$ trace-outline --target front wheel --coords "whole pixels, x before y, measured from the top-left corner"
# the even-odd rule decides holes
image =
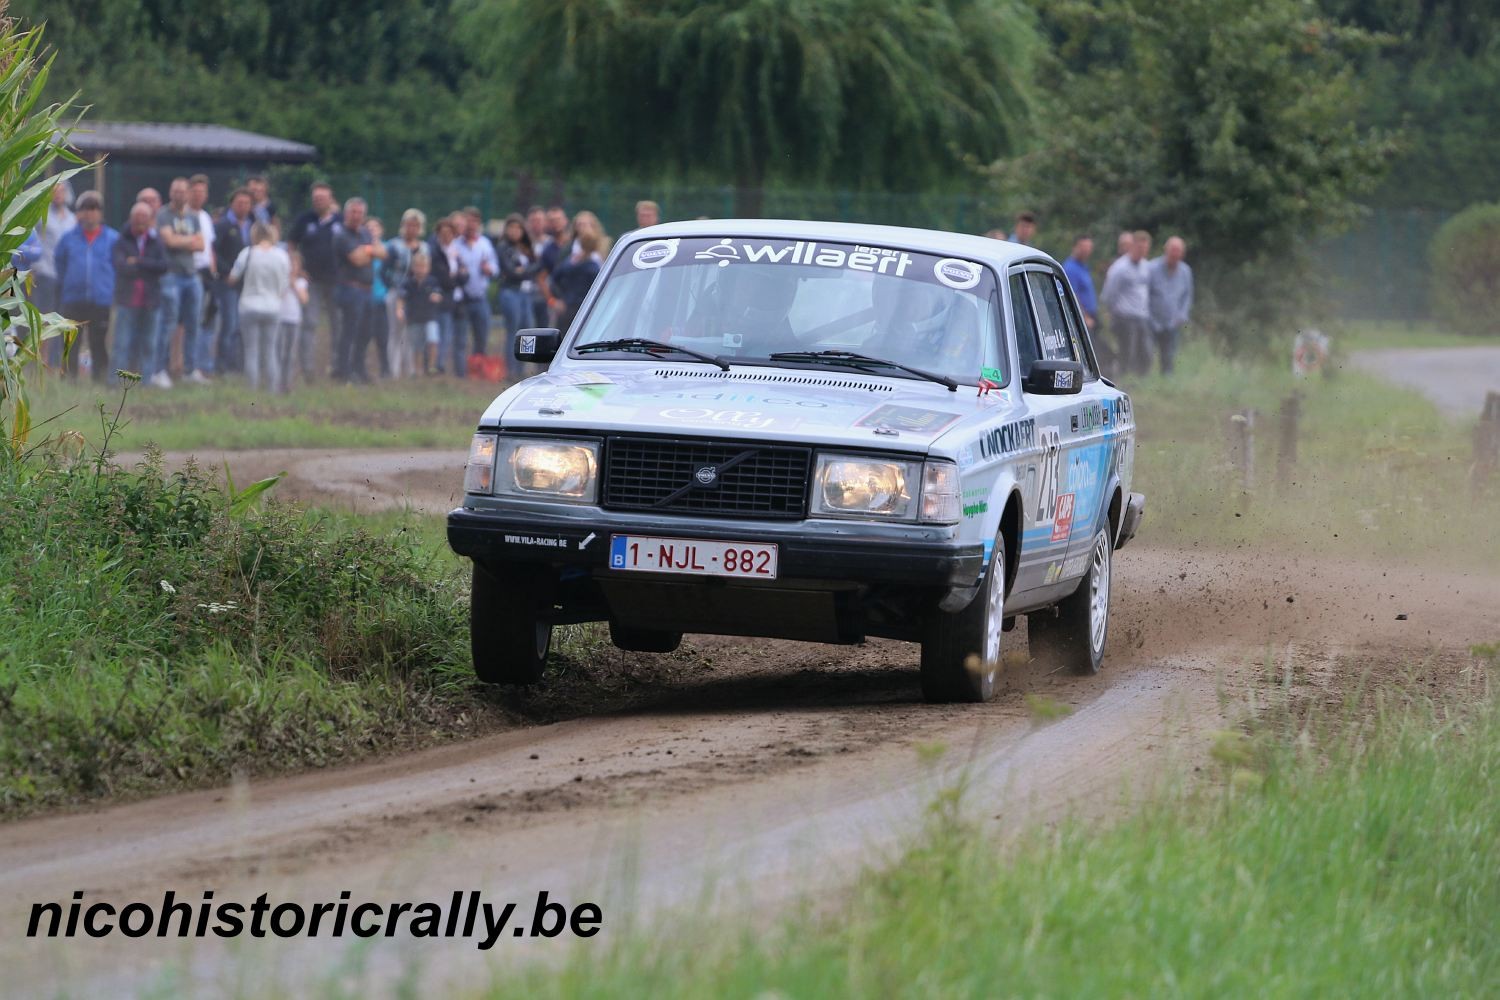
[[[1093,675],[1101,668],[1108,627],[1113,544],[1108,527],[1101,527],[1093,540],[1088,573],[1075,592],[1056,605],[1056,609],[1043,609],[1028,616],[1029,649],[1033,657],[1079,675]]]
[[[471,651],[475,673],[481,682],[489,684],[526,685],[536,682],[544,672],[551,639],[551,625],[545,621],[535,581],[511,572],[493,572],[477,562],[473,566],[471,597]]]
[[[967,607],[956,613],[936,612],[930,621],[921,648],[921,682],[924,699],[930,703],[953,702],[986,702],[995,695],[1001,662],[1001,637],[1004,627],[1004,602],[1006,587],[1006,561],[1004,539],[997,537],[980,592]]]

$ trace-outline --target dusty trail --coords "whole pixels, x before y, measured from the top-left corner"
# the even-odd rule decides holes
[[[308,970],[326,970],[357,947],[353,941],[197,943],[138,941],[27,942],[23,936],[27,906],[85,889],[90,900],[158,900],[167,887],[192,900],[211,887],[220,898],[322,901],[349,889],[356,901],[444,900],[454,889],[483,889],[489,899],[527,901],[541,888],[570,901],[602,902],[607,932],[612,914],[657,913],[712,897],[731,906],[772,903],[802,889],[835,886],[864,863],[889,855],[917,826],[932,795],[966,774],[970,807],[1005,834],[1062,815],[1107,814],[1142,785],[1202,763],[1210,731],[1225,725],[1223,703],[1271,659],[1334,686],[1367,669],[1396,669],[1412,657],[1439,656],[1500,635],[1500,579],[1344,563],[1131,547],[1117,562],[1116,606],[1105,673],[1095,678],[1066,678],[1015,665],[1009,693],[987,706],[929,707],[919,703],[914,646],[887,642],[852,649],[699,637],[694,651],[714,667],[632,710],[533,728],[364,765],[9,825],[0,839],[0,967],[30,970],[45,993],[70,980],[92,994],[150,983],[165,961],[190,966],[194,991],[227,992],[251,981],[309,993]],[[372,952],[376,978],[390,982],[408,960],[420,962],[433,985],[485,979],[493,962],[546,954],[541,942],[506,939],[487,957],[470,942],[389,942]],[[1068,703],[1075,711],[1057,722],[1036,723],[1024,702],[1029,693]],[[1008,649],[1024,649],[1024,629],[1007,636]]]

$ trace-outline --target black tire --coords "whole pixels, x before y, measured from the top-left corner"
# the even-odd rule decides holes
[[[550,647],[552,627],[543,620],[537,594],[543,589],[529,575],[503,571],[493,572],[477,562],[473,566],[471,597],[471,651],[475,674],[481,682],[489,684],[524,685],[535,683],[542,676]]]
[[[1057,604],[1054,609],[1043,609],[1028,615],[1029,650],[1033,658],[1076,675],[1095,675],[1102,665],[1104,648],[1107,641],[1113,547],[1111,534],[1106,524],[1100,527],[1093,538],[1088,571],[1073,594]],[[1096,606],[1097,596],[1102,596],[1102,603]],[[1096,609],[1102,619],[1096,623]]]
[[[662,630],[628,627],[611,621],[609,626],[612,644],[625,651],[653,653],[671,653],[679,647],[684,633]]]
[[[921,646],[921,683],[924,700],[930,703],[989,701],[996,693],[1001,665],[1001,639],[1004,617],[1004,598],[1007,585],[1005,543],[1002,535],[996,539],[990,562],[977,594],[967,607],[956,613],[935,612],[929,621]]]

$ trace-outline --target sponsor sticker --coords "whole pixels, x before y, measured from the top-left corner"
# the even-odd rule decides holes
[[[705,407],[670,407],[647,413],[666,421],[724,427],[746,430],[761,430],[778,423],[778,418],[774,414],[753,410],[730,410]],[[790,426],[796,421],[789,421],[783,418],[778,426]]]
[[[900,431],[929,436],[935,435],[959,419],[959,414],[894,404],[884,404],[867,413],[854,423],[854,427],[886,427]]]
[[[955,258],[946,258],[936,261],[933,267],[935,277],[943,284],[959,290],[966,290],[972,288],[978,284],[983,274],[981,266],[977,263]]]
[[[1050,540],[1054,542],[1066,541],[1070,535],[1074,517],[1075,493],[1064,493],[1057,496],[1053,522],[1053,527]]]
[[[676,255],[679,242],[678,238],[646,241],[635,249],[632,259],[634,266],[640,269],[652,269],[661,267],[671,261]]]
[[[503,536],[505,544],[533,547],[560,549],[570,548],[570,540],[565,538],[550,536],[507,534]]]
[[[1071,389],[1074,385],[1075,372],[1070,369],[1063,369],[1054,371],[1054,388],[1059,389]]]
[[[1062,575],[1065,579],[1082,575],[1086,571],[1091,556],[1090,552],[1086,551],[1071,557],[1063,564]]]
[[[613,379],[606,374],[595,372],[565,372],[552,376],[553,384],[560,385],[583,386],[613,384]]]
[[[988,432],[979,438],[978,442],[981,455],[986,460],[1002,457],[1020,449],[1034,446],[1036,440],[1035,421],[1032,417],[1023,420],[1011,422]]]
[[[964,518],[972,518],[983,514],[988,511],[988,506],[987,501],[977,501],[977,502],[963,505],[962,512]]]
[[[518,353],[532,355],[536,353],[536,349],[537,339],[535,335],[526,335],[518,337]]]

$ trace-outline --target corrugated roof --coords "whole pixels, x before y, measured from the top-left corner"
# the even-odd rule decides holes
[[[111,154],[265,160],[284,162],[305,162],[317,159],[317,149],[312,145],[214,124],[86,121],[70,136],[70,143],[84,155]]]

